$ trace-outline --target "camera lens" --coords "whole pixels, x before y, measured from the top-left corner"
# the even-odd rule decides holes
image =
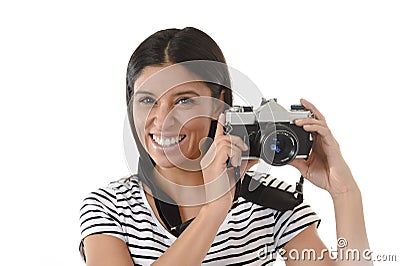
[[[277,124],[276,129],[263,137],[261,142],[262,146],[262,154],[264,157],[263,159],[268,163],[275,166],[281,166],[287,164],[293,160],[296,156],[298,151],[298,140],[296,136],[293,131],[289,128],[281,124]]]

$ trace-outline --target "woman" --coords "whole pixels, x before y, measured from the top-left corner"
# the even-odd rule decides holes
[[[239,197],[237,205],[232,206],[237,190],[235,176],[231,168],[227,169],[227,160],[234,166],[240,166],[240,178],[244,177],[246,171],[258,161],[241,161],[241,154],[249,149],[241,138],[224,134],[223,125],[226,117],[218,115],[233,103],[227,67],[211,66],[207,68],[186,66],[185,62],[197,60],[225,63],[224,56],[216,43],[202,31],[189,27],[181,30],[171,29],[156,32],[140,44],[129,61],[127,73],[127,100],[129,117],[140,155],[138,174],[111,184],[90,194],[84,201],[81,211],[81,224],[82,234],[81,251],[88,265],[213,265],[269,265],[275,261],[277,252],[283,250],[288,254],[313,249],[317,255],[324,254],[325,247],[315,230],[320,220],[309,206],[302,203],[287,211],[281,211],[258,205]],[[324,117],[314,105],[302,99],[300,103],[316,117],[295,121],[314,136],[313,151],[307,160],[296,159],[290,163],[299,170],[304,177],[317,186],[328,191],[334,202],[338,238],[346,238],[347,246],[341,246],[342,251],[353,249],[361,251],[369,249],[362,209],[361,195],[349,169],[342,156],[338,144],[328,128]],[[362,257],[360,261],[350,260],[333,261],[326,252],[320,259],[284,256],[287,265],[368,265],[368,261]]]

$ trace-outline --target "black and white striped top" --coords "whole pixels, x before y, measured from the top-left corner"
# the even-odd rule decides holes
[[[151,208],[144,193],[142,183],[135,175],[128,179],[112,182],[107,186],[89,194],[84,200],[80,211],[81,233],[81,239],[93,234],[108,234],[121,239],[127,244],[133,261],[135,265],[149,265],[162,255],[173,243],[177,239],[161,225]],[[212,245],[204,260],[202,265],[272,265],[276,259],[277,251],[281,248],[291,239],[311,224],[321,221],[308,204],[303,203],[289,211],[281,212],[255,204],[240,198],[238,206],[231,210],[220,227]],[[292,191],[292,187],[270,176],[264,175],[260,179],[264,185],[268,185]],[[190,249],[196,247],[194,242]]]

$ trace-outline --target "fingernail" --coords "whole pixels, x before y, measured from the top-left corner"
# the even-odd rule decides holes
[[[297,119],[294,121],[296,124],[300,124],[303,120],[304,119]]]
[[[245,150],[248,150],[248,146],[245,142],[244,144]]]
[[[303,100],[304,102],[309,103],[309,101],[305,100],[307,99],[302,98],[302,102]]]

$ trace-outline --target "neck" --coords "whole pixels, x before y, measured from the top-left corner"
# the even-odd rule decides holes
[[[195,171],[189,171],[175,167],[168,168],[164,168],[157,165],[156,164],[155,168],[161,176],[161,177],[174,184],[182,186],[199,186],[204,184],[203,175],[201,170]]]
[[[155,171],[158,171],[159,175],[154,175],[159,177],[155,179],[155,184],[159,187],[180,205],[197,205],[203,203],[204,197],[204,191],[203,184],[204,186],[203,174],[201,170],[197,171],[189,171],[175,167],[168,168],[164,168],[157,165],[155,167]]]

